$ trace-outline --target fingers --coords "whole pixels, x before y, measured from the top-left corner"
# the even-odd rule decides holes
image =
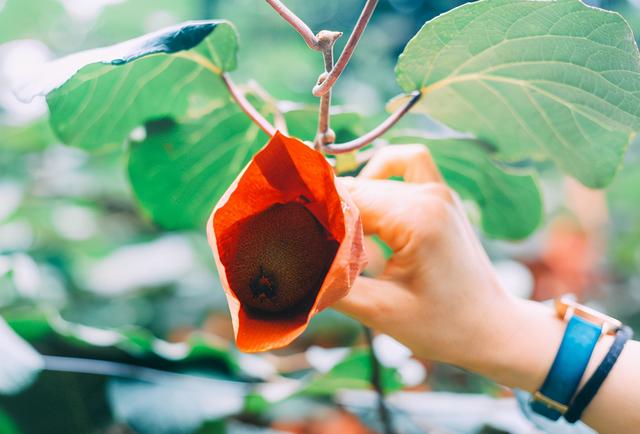
[[[402,290],[391,282],[360,276],[354,283],[354,285],[347,296],[335,303],[332,307],[337,310],[369,326],[376,326],[377,319],[383,321],[388,317],[391,305],[388,300],[393,300],[402,294]]]
[[[366,235],[376,234],[394,251],[399,250],[406,245],[411,237],[411,232],[415,225],[415,209],[411,209],[414,203],[415,193],[414,189],[408,184],[395,181],[372,180],[351,178],[340,178],[342,183],[349,191],[352,198],[360,211],[364,231]]]
[[[384,147],[377,151],[360,173],[360,177],[371,179],[388,179],[392,177],[401,177],[407,182],[414,183],[443,182],[443,179],[428,149],[423,145],[416,144],[412,145],[401,145]]]

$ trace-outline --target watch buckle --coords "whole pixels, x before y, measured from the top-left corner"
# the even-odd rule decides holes
[[[533,395],[533,400],[545,406],[562,414],[565,414],[568,410],[568,406],[554,400],[544,395],[540,391],[536,391]]]
[[[623,325],[620,321],[596,310],[580,304],[568,296],[564,296],[556,299],[555,304],[557,314],[561,319],[568,321],[573,315],[580,317],[597,325],[602,327],[602,335],[613,334]]]

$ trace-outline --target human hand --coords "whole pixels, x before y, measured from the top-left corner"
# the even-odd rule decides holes
[[[365,234],[378,236],[393,249],[393,254],[381,274],[372,278],[359,276],[347,297],[336,303],[334,307],[379,331],[392,336],[412,349],[416,356],[457,365],[486,376],[504,385],[534,392],[540,387],[552,363],[566,326],[551,309],[539,303],[514,298],[501,288],[494,270],[467,218],[457,195],[447,187],[429,153],[423,145],[405,145],[385,148],[376,154],[358,178],[342,178],[361,212]],[[637,368],[640,357],[640,342],[629,342],[616,365],[584,415],[583,420],[599,432],[609,434],[635,432],[640,423],[640,414],[637,410],[640,399],[640,374]],[[582,381],[590,377],[604,357],[612,342],[612,336],[605,336],[599,341]],[[385,180],[400,175],[406,182]]]
[[[336,304],[335,308],[380,331],[395,337],[413,350],[416,355],[433,360],[459,364],[464,364],[463,355],[468,352],[472,343],[486,341],[484,334],[494,333],[482,326],[488,324],[487,315],[496,315],[508,305],[511,299],[501,288],[495,273],[467,218],[458,196],[444,182],[427,149],[421,145],[405,145],[382,148],[372,159],[358,178],[341,178],[361,211],[365,234],[378,235],[394,252],[381,275],[374,278],[360,277],[347,297]],[[395,176],[403,177],[405,182],[386,180]]]

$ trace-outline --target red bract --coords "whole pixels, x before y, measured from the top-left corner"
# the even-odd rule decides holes
[[[264,351],[285,346],[302,333],[313,315],[346,295],[365,264],[362,227],[358,210],[335,177],[332,169],[323,156],[298,140],[276,133],[264,149],[258,152],[216,205],[208,222],[207,233],[230,309],[238,349],[248,352]]]

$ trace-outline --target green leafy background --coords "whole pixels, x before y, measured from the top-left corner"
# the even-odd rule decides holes
[[[380,430],[375,403],[367,392],[372,365],[358,323],[330,310],[316,317],[305,334],[288,349],[268,355],[246,356],[235,351],[227,310],[202,229],[212,207],[247,161],[267,140],[230,99],[219,75],[227,70],[268,120],[282,113],[291,134],[309,141],[315,135],[317,100],[309,93],[322,67],[321,59],[264,3],[252,0],[214,1],[125,0],[93,8],[86,2],[47,0],[0,0],[0,342],[9,355],[0,365],[0,432],[13,434],[74,433],[209,433],[290,432],[293,428],[322,429],[322,424],[353,417],[358,425]],[[629,28],[619,15],[587,7],[574,0],[551,2],[484,0],[455,9],[457,1],[382,1],[356,55],[335,90],[333,125],[340,141],[352,140],[383,120],[385,103],[397,104],[405,93],[419,88],[426,94],[417,108],[384,138],[392,144],[415,143],[427,145],[447,181],[469,205],[469,213],[499,271],[507,264],[533,270],[544,253],[549,221],[571,213],[561,182],[566,173],[592,187],[609,184],[606,277],[591,292],[603,308],[632,324],[640,324],[634,277],[639,258],[638,145],[628,143],[637,127],[638,55]],[[376,350],[384,364],[383,387],[390,393],[401,391],[391,408],[395,423],[406,432],[428,432],[432,428],[452,432],[517,432],[513,426],[484,412],[463,393],[483,393],[491,406],[501,391],[492,383],[454,368],[416,360],[405,350],[380,338]],[[348,32],[361,10],[358,2],[292,0],[287,3],[316,29],[329,28]],[[172,32],[74,57],[46,67],[38,62],[98,47],[107,47],[192,20],[207,20],[179,52],[159,46]],[[599,5],[622,13],[632,30],[640,29],[640,13],[628,3],[615,1]],[[11,93],[29,79],[20,96],[45,92],[49,116],[42,97],[22,106]],[[457,411],[450,417],[414,403],[428,398]],[[527,285],[510,273],[502,274],[509,288]],[[432,391],[463,392],[453,399]],[[512,420],[526,423],[516,412]]]

